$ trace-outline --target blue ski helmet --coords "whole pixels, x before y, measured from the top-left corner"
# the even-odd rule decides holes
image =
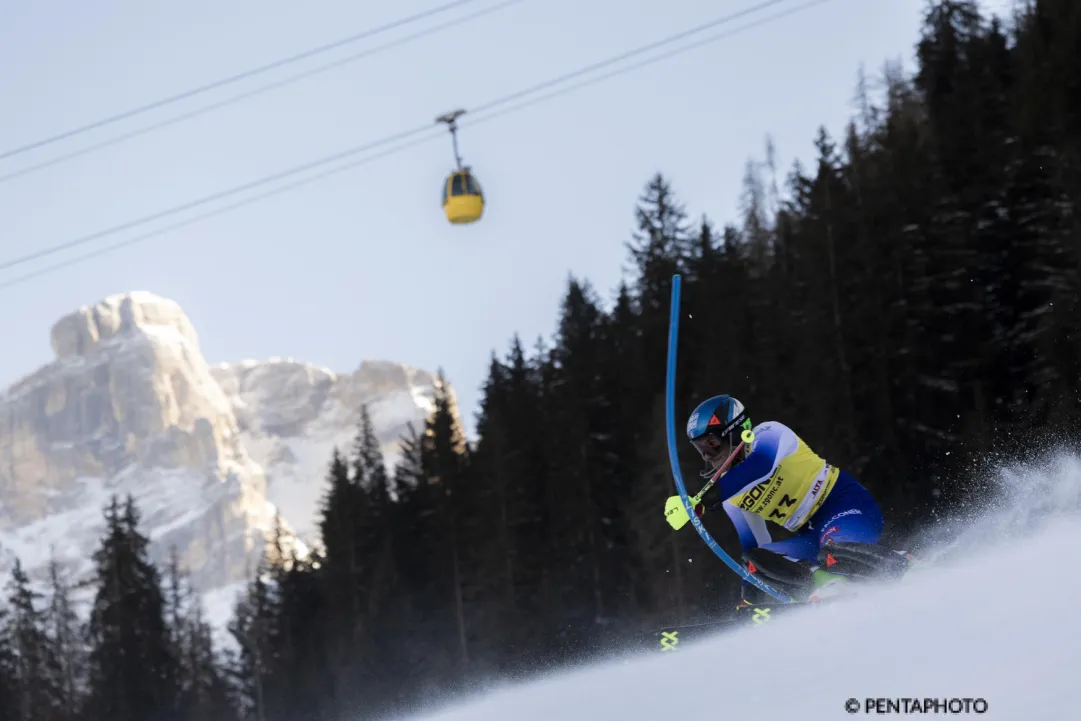
[[[752,424],[742,403],[729,395],[720,395],[708,399],[700,404],[692,413],[688,420],[686,430],[688,438],[708,465],[702,475],[708,475],[728,459],[740,442],[743,431],[752,429]],[[735,459],[734,464],[743,459]]]

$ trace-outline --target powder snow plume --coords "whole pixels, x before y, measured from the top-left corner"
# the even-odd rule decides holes
[[[969,703],[969,712],[949,713],[946,705],[919,713],[893,711],[884,715],[1056,721],[1081,718],[1076,691],[1081,672],[1081,617],[1076,611],[1081,592],[1081,577],[1073,560],[1081,543],[1081,457],[1060,452],[1032,464],[999,467],[983,476],[990,480],[986,502],[956,518],[943,521],[928,535],[938,549],[933,566],[894,585],[867,589],[860,596],[818,608],[794,611],[764,626],[722,632],[671,653],[629,655],[577,671],[560,673],[527,685],[507,687],[418,718],[413,721],[599,721],[659,721],[676,718],[743,721],[809,721],[880,717],[887,706],[874,707],[875,699],[939,699],[982,699],[987,705]],[[846,709],[848,699],[856,699],[855,713]]]

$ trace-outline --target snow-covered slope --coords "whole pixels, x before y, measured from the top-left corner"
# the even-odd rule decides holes
[[[1081,617],[1076,613],[1081,583],[1074,559],[1081,544],[1081,459],[1061,455],[1044,465],[1000,470],[998,491],[982,513],[944,524],[938,533],[951,536],[948,553],[939,554],[933,567],[893,587],[881,587],[831,606],[790,613],[767,625],[722,633],[671,653],[622,657],[584,671],[559,675],[531,685],[506,688],[469,703],[423,717],[431,721],[519,721],[582,720],[655,721],[675,718],[738,719],[742,721],[811,721],[878,716],[890,698],[941,699],[982,699],[987,705],[969,703],[969,714],[937,714],[986,719],[1062,721],[1079,718],[1075,693],[1081,673]],[[856,699],[855,713],[845,709],[848,699]]]
[[[133,495],[142,513],[143,527],[152,540],[151,552],[160,562],[174,545],[215,616],[224,616],[240,586],[248,579],[279,510],[288,528],[299,527],[305,540],[315,541],[313,509],[323,489],[325,470],[333,444],[350,449],[361,403],[370,403],[375,427],[393,461],[396,439],[408,422],[422,423],[430,407],[435,380],[427,373],[388,362],[365,362],[352,374],[341,375],[303,363],[276,360],[210,367],[203,358],[194,328],[177,303],[143,291],[112,296],[60,319],[51,330],[56,359],[0,394],[0,585],[18,556],[33,579],[43,579],[50,558],[57,558],[75,584],[87,577],[103,524],[102,510],[112,495]]]

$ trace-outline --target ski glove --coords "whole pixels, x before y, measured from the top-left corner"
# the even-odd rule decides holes
[[[700,517],[703,513],[697,509],[703,507],[711,511],[716,511],[721,508],[725,499],[722,496],[719,482],[715,483],[702,494],[700,500],[701,502],[696,509]]]

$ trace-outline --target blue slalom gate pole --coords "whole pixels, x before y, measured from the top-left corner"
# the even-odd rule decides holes
[[[697,533],[718,558],[743,579],[774,598],[784,603],[790,603],[794,600],[785,594],[774,589],[751,574],[726,553],[704,527],[690,501],[681,472],[678,454],[676,431],[675,406],[676,389],[675,384],[680,308],[681,275],[673,275],[668,348],[666,390],[667,443],[672,472],[676,487],[689,518]]]

